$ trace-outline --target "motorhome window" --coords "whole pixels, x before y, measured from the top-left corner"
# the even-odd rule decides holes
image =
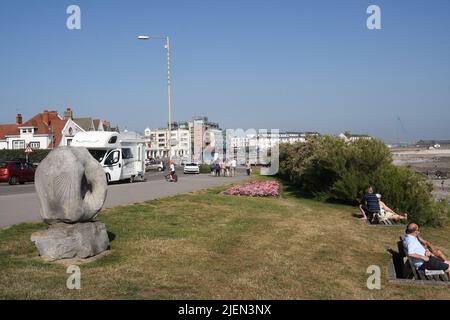
[[[114,136],[110,138],[108,143],[113,144],[117,142],[117,136]]]
[[[119,162],[119,151],[115,151],[111,153],[110,153],[106,160],[105,159],[105,164],[108,165],[117,164],[115,163]]]
[[[133,157],[133,155],[130,148],[123,148],[122,151],[122,155],[123,159],[132,159]]]
[[[99,162],[101,162],[103,159],[105,155],[106,151],[104,150],[97,150],[89,149],[90,154]]]

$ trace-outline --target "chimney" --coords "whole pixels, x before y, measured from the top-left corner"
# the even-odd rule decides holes
[[[16,123],[17,125],[21,125],[22,123],[22,116],[21,114],[17,114],[16,117]]]
[[[42,118],[43,122],[47,125],[49,125],[49,112],[48,110],[44,110],[43,115],[42,113]]]
[[[110,122],[108,121],[103,121],[103,127],[105,131],[110,131]]]
[[[65,112],[64,113],[64,120],[74,119],[73,118],[73,112],[71,108],[69,107],[67,107]]]

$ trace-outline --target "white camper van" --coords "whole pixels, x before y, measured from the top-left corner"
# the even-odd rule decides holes
[[[143,180],[145,172],[145,142],[136,132],[126,132],[122,133],[112,132],[91,131],[89,132],[79,132],[74,136],[71,146],[86,147],[94,158],[98,160],[105,170],[106,177],[108,182],[124,180],[128,180],[132,182],[136,180]]]

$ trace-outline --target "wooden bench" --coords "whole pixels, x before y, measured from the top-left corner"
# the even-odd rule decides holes
[[[449,279],[446,273],[440,270],[418,270],[406,254],[403,244],[403,237],[400,237],[400,241],[397,242],[398,252],[386,246],[386,249],[392,256],[392,262],[388,268],[388,272],[391,282],[404,283],[429,284],[434,285],[450,285]]]
[[[403,246],[403,237],[400,237],[399,245],[400,247],[400,244],[403,249],[403,253],[408,262],[409,265],[414,277],[414,279],[419,280],[426,280],[445,281],[449,281],[447,274],[444,271],[440,270],[421,270],[417,269],[409,258],[406,254],[404,249]]]
[[[400,227],[405,226],[401,221],[397,221],[385,220],[379,222],[381,223],[373,223],[367,219],[366,220],[367,225],[371,226],[384,227]]]

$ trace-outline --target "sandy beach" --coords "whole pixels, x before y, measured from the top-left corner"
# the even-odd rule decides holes
[[[394,164],[407,167],[419,173],[426,175],[433,184],[434,188],[433,195],[438,199],[446,199],[450,204],[450,149],[427,150],[423,149],[407,149],[403,150],[397,149],[392,151],[393,160]]]

